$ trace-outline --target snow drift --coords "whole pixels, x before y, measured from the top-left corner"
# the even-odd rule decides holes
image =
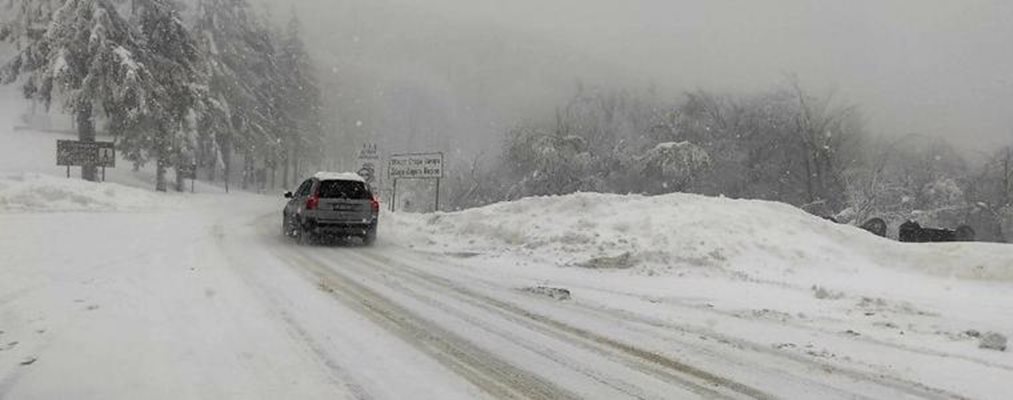
[[[610,269],[633,268],[654,272],[692,269],[738,271],[788,271],[816,268],[828,268],[847,273],[870,267],[909,268],[937,275],[980,279],[1013,280],[1013,246],[981,243],[908,244],[880,238],[855,227],[835,224],[813,216],[787,204],[764,201],[717,198],[686,194],[654,196],[595,194],[584,193],[563,196],[530,198],[459,212],[424,215],[398,214],[391,218],[402,232],[395,232],[418,247],[441,251],[498,254],[520,250],[560,266]]]
[[[125,186],[113,183],[98,183],[88,182],[77,179],[65,179],[42,174],[22,173],[24,174],[0,174],[0,213],[9,212],[82,212],[138,211],[166,207],[167,199],[145,190]]]

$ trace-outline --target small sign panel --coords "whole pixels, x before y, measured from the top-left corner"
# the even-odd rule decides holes
[[[444,177],[444,170],[443,165],[444,161],[442,153],[427,153],[425,154],[409,154],[395,155],[391,156],[389,168],[389,176],[393,179],[440,179]]]
[[[183,179],[188,179],[193,180],[197,179],[197,166],[194,162],[193,164],[185,165],[178,167],[178,173],[182,175]]]
[[[88,142],[65,140],[57,140],[57,166],[93,166],[100,167],[115,168],[116,162],[116,154],[114,142]]]
[[[366,182],[368,185],[372,186],[378,183],[378,175],[376,169],[376,165],[380,158],[378,147],[375,143],[368,143],[363,145],[359,152],[358,157],[361,166],[357,172]]]
[[[361,176],[366,182],[368,184],[372,185],[376,179],[375,167],[373,163],[364,163],[361,168],[356,173]]]
[[[374,143],[370,143],[368,144],[364,144],[358,155],[358,160],[378,160],[380,159],[378,150],[378,146]]]

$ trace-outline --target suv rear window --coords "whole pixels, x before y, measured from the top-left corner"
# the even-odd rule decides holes
[[[321,181],[318,193],[321,198],[338,198],[343,199],[366,200],[370,199],[371,195],[364,182],[332,180],[330,181]]]

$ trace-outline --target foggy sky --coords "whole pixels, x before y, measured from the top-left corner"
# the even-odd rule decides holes
[[[764,90],[781,83],[787,73],[796,73],[809,90],[820,95],[835,91],[838,99],[859,105],[871,132],[889,134],[919,133],[950,136],[960,145],[982,150],[1013,141],[1013,2],[998,0],[821,1],[541,0],[292,0],[270,2],[275,14],[285,14],[293,6],[303,20],[314,53],[340,86],[346,102],[371,128],[389,135],[405,126],[383,97],[406,90],[440,116],[425,122],[423,141],[443,137],[479,136],[482,143],[496,143],[496,132],[537,110],[551,107],[571,93],[578,80],[590,85],[643,88],[654,84],[674,99],[680,91],[700,88],[727,92]],[[357,82],[341,81],[353,71]]]

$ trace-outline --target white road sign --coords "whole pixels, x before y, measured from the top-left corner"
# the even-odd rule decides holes
[[[425,154],[410,154],[392,155],[390,160],[389,171],[390,178],[395,179],[439,179],[444,177],[443,160],[443,153],[427,153]]]
[[[359,160],[380,160],[379,154],[378,147],[375,143],[368,143],[363,145],[363,146],[360,150],[358,157]]]

